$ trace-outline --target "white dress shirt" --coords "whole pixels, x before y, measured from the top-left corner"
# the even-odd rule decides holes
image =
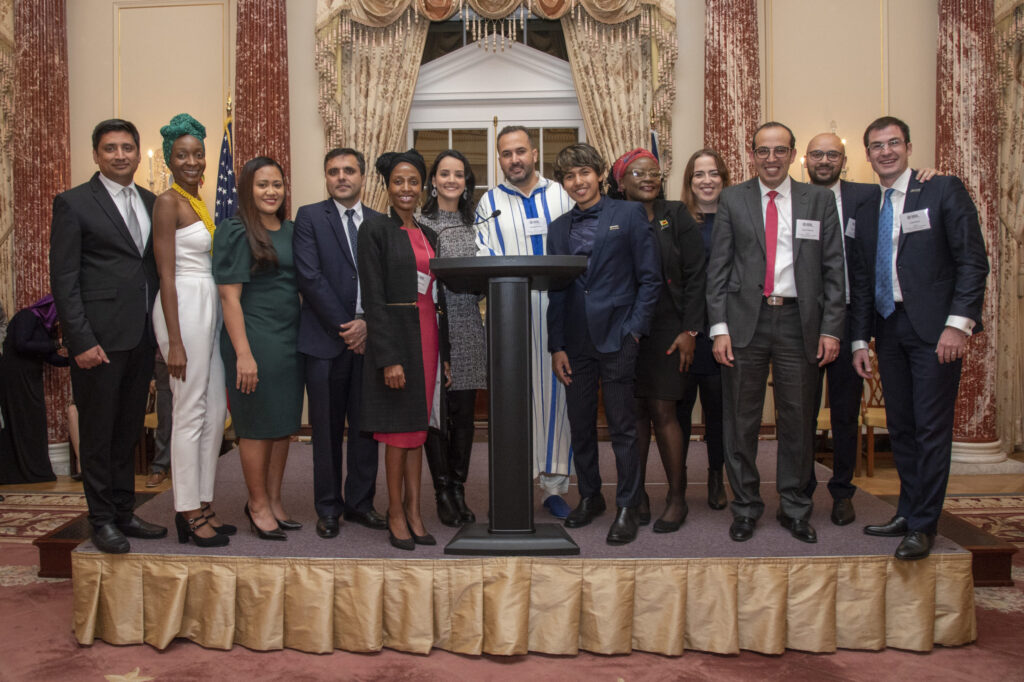
[[[140,230],[143,245],[148,243],[152,227],[151,219],[135,184],[131,183],[127,186],[130,190],[132,205]],[[119,212],[127,225],[126,208],[122,194],[126,187],[105,176],[103,173],[99,173],[99,179],[107,190]]]
[[[766,213],[769,202],[768,192],[774,191],[778,193],[774,200],[778,216],[778,223],[774,272],[774,284],[772,295],[795,299],[797,295],[794,266],[794,240],[792,210],[792,187],[791,180],[788,175],[779,186],[773,189],[765,186],[759,178],[758,183],[761,195],[762,225],[766,224]],[[713,324],[709,331],[709,337],[729,334],[727,321]]]
[[[358,273],[358,264],[354,254],[352,254],[347,229],[347,217],[344,213],[350,209],[336,200],[333,200],[335,205],[339,212],[340,221],[344,238],[342,240],[352,259]],[[363,220],[363,206],[360,200],[351,207],[354,211],[352,218],[356,228],[357,234]],[[361,303],[361,287],[357,277],[357,287],[356,314],[360,315],[364,313]]]

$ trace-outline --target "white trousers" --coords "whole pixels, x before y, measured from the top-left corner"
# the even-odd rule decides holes
[[[224,369],[219,344],[222,322],[222,316],[218,291],[212,276],[178,274],[176,278],[179,324],[187,359],[185,381],[170,377],[170,386],[173,397],[171,442],[170,446],[172,479],[176,512],[194,510],[213,499],[216,469],[223,436],[227,406]],[[159,295],[154,308],[154,329],[161,351],[166,359],[170,347]]]

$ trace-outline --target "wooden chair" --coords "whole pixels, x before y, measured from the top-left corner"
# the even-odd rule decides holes
[[[865,380],[865,388],[862,403],[861,420],[866,430],[867,443],[866,454],[866,471],[868,477],[872,477],[874,472],[875,444],[874,429],[878,428],[887,429],[887,423],[881,381],[878,371],[878,361],[873,340],[868,351],[871,362],[872,378]],[[857,475],[860,471],[860,447],[858,449]]]

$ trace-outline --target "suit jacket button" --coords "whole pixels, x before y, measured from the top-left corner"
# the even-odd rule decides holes
[[[586,291],[583,293],[588,294],[591,292],[589,290],[584,290]]]

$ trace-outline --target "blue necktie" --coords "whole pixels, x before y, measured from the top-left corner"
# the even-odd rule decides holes
[[[875,307],[878,313],[884,318],[888,318],[895,309],[893,294],[892,267],[893,208],[891,201],[892,189],[885,190],[883,204],[879,214],[875,271]]]
[[[346,219],[346,228],[354,264],[357,263],[357,229],[353,217],[355,211],[351,207],[345,211]]]

